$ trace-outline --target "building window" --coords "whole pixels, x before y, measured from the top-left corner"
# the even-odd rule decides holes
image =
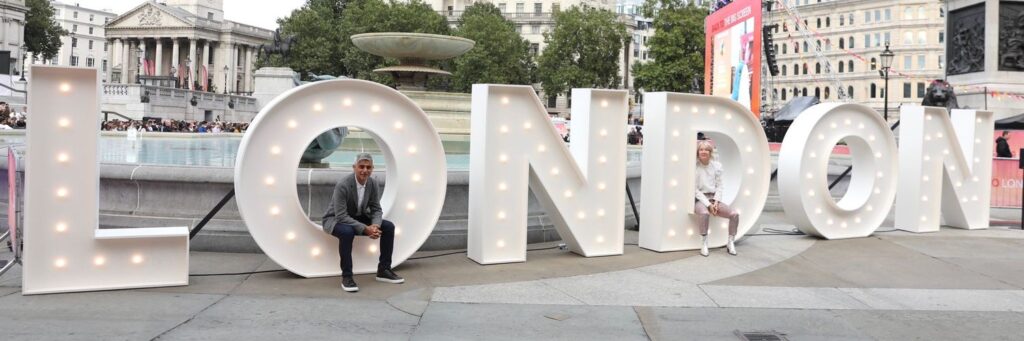
[[[908,7],[909,8],[905,8],[904,13],[904,19],[907,20],[912,20],[913,18],[913,9]]]
[[[845,63],[841,62],[839,62],[838,65],[838,71],[839,73],[843,73],[845,68]]]
[[[73,24],[72,28],[72,32],[77,32],[78,26],[77,24]]]
[[[808,64],[804,63],[806,64],[803,64],[802,73],[805,75],[809,74],[808,73]]]
[[[93,49],[93,45],[94,41],[90,40],[88,40],[88,49],[91,50]]]
[[[91,67],[95,66],[95,62],[94,58],[90,58],[92,57],[88,58],[87,59],[87,67]]]
[[[826,27],[830,27],[830,23],[831,23],[830,17],[826,17]]]
[[[870,98],[876,98],[877,96],[877,88],[876,84],[872,83],[871,85],[870,83]]]
[[[107,70],[108,65],[108,61],[106,60],[102,60],[102,71],[106,72]]]
[[[855,40],[853,36],[850,36],[848,40],[849,40],[849,44],[848,45],[851,49],[854,48],[855,48]]]
[[[816,28],[821,28],[822,24],[821,18],[817,18],[816,23]]]
[[[871,21],[871,15],[870,11],[865,11],[864,14],[864,22],[866,23],[870,23]]]
[[[807,88],[803,88],[801,94],[803,96],[807,96],[808,94]]]
[[[516,3],[516,13],[524,13],[525,8],[525,4],[523,3]]]
[[[73,18],[77,18],[76,19],[78,18],[78,13],[79,12],[75,11],[73,13]]]
[[[891,9],[887,8],[884,11],[884,18],[886,22],[891,21]]]
[[[903,84],[903,97],[906,98],[911,98],[912,92],[912,87],[911,83],[907,82],[906,82],[904,83]]]
[[[787,74],[787,65],[782,65],[781,70],[782,76],[786,76]]]
[[[925,92],[926,88],[925,87],[925,83],[921,82],[920,82],[918,83],[917,84],[917,97],[920,98],[924,98],[925,96]]]
[[[782,54],[786,54],[788,49],[788,45],[786,44],[782,44]]]
[[[94,29],[93,27],[89,27],[88,32],[88,34],[92,35],[94,33]]]
[[[918,19],[926,19],[926,14],[925,9],[922,5],[921,7],[918,7]]]
[[[821,89],[819,88],[815,88],[814,96],[820,99],[821,98]]]
[[[815,68],[816,74],[820,74],[821,72],[821,65],[820,63],[816,63],[816,67]]]
[[[848,72],[854,72],[854,64],[852,60],[849,61],[847,66]]]
[[[531,27],[531,33],[534,34],[539,34],[540,32],[540,25],[538,24],[533,24]]]
[[[534,3],[534,13],[539,16],[540,15],[542,14],[543,3]]]
[[[523,25],[516,25],[515,24],[517,33],[522,34],[523,32]]]
[[[925,31],[921,31],[919,32],[918,33],[918,44],[926,44],[927,42],[927,34]]]
[[[552,11],[553,13],[561,11],[560,10],[560,4],[556,3],[554,3],[551,5]]]
[[[507,13],[506,7],[506,3],[500,3],[499,2],[498,7],[501,13]]]
[[[73,37],[71,40],[71,46],[73,47],[77,47],[77,45],[78,39]]]
[[[71,65],[69,66],[77,66],[78,64],[78,57],[76,56],[72,56],[71,59],[70,63]]]
[[[840,49],[844,49],[845,47],[845,39],[841,37],[839,41],[839,47]]]
[[[104,52],[108,52],[109,43],[105,42],[104,43]]]
[[[890,44],[891,42],[891,32],[885,32],[884,35],[884,41],[886,44]]]
[[[918,55],[918,69],[923,70],[925,69],[926,63],[926,59],[925,55]]]
[[[850,13],[849,16],[849,23],[850,25],[854,25],[854,18],[855,18],[853,13]]]
[[[876,58],[872,57],[870,60],[870,70],[876,70],[877,66],[877,62]]]
[[[944,31],[939,31],[938,36],[938,42],[940,43],[944,43],[945,39],[945,36]]]
[[[803,43],[803,52],[805,52],[805,53],[809,51],[808,43],[805,40]]]
[[[874,18],[875,22],[880,22],[881,20],[881,12],[879,9],[875,9],[874,12]]]
[[[942,55],[938,55],[938,67],[940,70],[944,69],[944,56]]]
[[[839,18],[839,24],[840,26],[844,26],[845,24],[845,17],[844,15],[840,15]]]
[[[539,44],[537,43],[531,43],[529,49],[529,51],[531,55],[536,56],[539,52]]]
[[[881,33],[875,33],[874,36],[874,43],[875,47],[880,47],[881,45]]]
[[[854,98],[854,88],[851,86],[848,87],[848,92],[847,94],[848,98]]]
[[[906,55],[908,56],[904,56],[904,59],[903,68],[907,70],[912,69],[912,56]]]
[[[903,45],[912,45],[913,43],[913,32],[905,32],[904,34]]]

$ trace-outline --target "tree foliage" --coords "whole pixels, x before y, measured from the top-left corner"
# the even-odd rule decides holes
[[[705,7],[696,5],[691,1],[679,0],[646,0],[642,10],[644,16],[653,18],[655,33],[648,43],[649,56],[655,60],[644,64],[635,63],[632,68],[635,79],[633,87],[647,91],[701,92],[703,87],[705,48],[704,20],[710,11]]]
[[[288,66],[304,75],[308,73],[325,74],[371,80],[388,84],[394,83],[390,76],[372,73],[374,69],[394,65],[396,61],[369,54],[355,47],[350,38],[354,34],[381,32],[402,32],[444,34],[452,33],[446,19],[420,0],[413,0],[408,2],[392,0],[386,2],[382,0],[308,0],[304,6],[278,21],[284,34],[298,37],[298,43],[291,51],[291,56],[284,66]]]
[[[29,9],[26,15],[26,23],[24,29],[24,42],[28,51],[44,60],[55,58],[62,44],[60,38],[68,33],[53,19],[55,11],[51,4],[48,0],[27,0],[26,5]]]
[[[589,7],[572,6],[555,14],[555,23],[552,30],[544,34],[547,46],[539,59],[538,72],[545,95],[550,96],[564,93],[573,88],[618,88],[621,82],[619,57],[628,36],[625,25],[617,20],[617,16],[611,11]]]
[[[473,49],[453,61],[453,72],[450,90],[460,92],[469,92],[474,84],[528,84],[532,82],[535,67],[529,48],[531,44],[516,32],[514,24],[503,17],[499,9],[493,3],[479,2],[466,8],[460,19],[459,25],[455,35],[476,41]]]

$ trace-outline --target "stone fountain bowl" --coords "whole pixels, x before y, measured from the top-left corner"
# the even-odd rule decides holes
[[[353,35],[351,39],[359,49],[375,55],[406,60],[441,60],[450,59],[462,55],[474,47],[475,42],[471,39],[442,35],[415,33],[384,32],[386,33],[369,33]]]

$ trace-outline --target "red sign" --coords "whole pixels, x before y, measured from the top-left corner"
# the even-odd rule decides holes
[[[705,69],[705,94],[731,98],[751,110],[755,116],[759,116],[761,97],[760,93],[762,37],[762,0],[736,0],[708,16],[705,21],[706,38]]]

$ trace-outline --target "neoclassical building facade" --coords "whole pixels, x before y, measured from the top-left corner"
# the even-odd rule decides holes
[[[106,75],[109,83],[131,84],[143,81],[157,82],[162,86],[170,86],[221,93],[251,93],[253,89],[253,69],[260,45],[272,43],[273,31],[230,21],[224,19],[223,0],[162,0],[161,2],[147,1],[112,20],[105,26],[106,40],[110,47],[111,71]]]

